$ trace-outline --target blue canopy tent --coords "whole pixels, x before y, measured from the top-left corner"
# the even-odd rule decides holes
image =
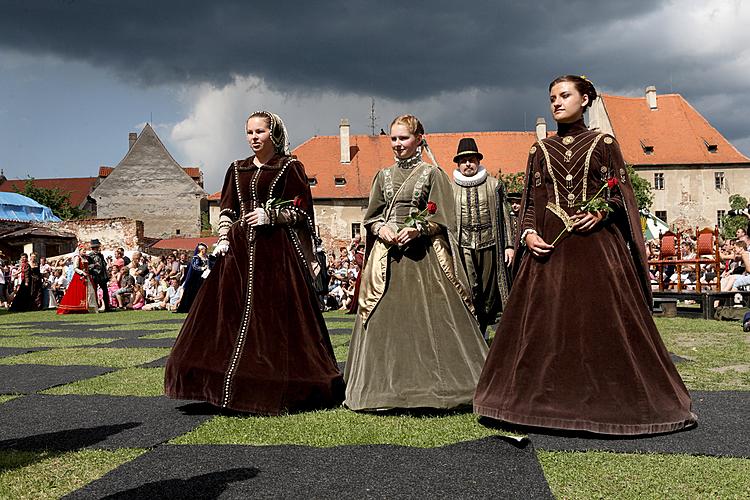
[[[5,192],[0,192],[0,219],[24,222],[61,222],[60,218],[54,215],[51,209],[39,203],[32,199],[17,193]]]

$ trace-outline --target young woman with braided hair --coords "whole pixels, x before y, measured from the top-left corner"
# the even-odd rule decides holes
[[[475,413],[512,424],[617,435],[632,435],[671,432],[695,425],[690,397],[668,354],[651,316],[652,298],[644,245],[636,202],[619,146],[612,136],[587,129],[582,116],[598,96],[592,83],[584,77],[569,75],[556,78],[549,86],[550,109],[558,126],[557,134],[537,142],[530,151],[520,218],[520,238],[514,264],[514,284],[480,379],[474,402]]]

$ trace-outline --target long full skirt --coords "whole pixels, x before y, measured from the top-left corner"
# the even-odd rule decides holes
[[[560,241],[547,260],[538,260],[527,254],[522,262],[478,386],[474,405],[475,413],[514,424],[622,435],[669,432],[689,426],[695,422],[689,395],[659,335],[637,280],[636,269],[617,226],[607,225],[586,235],[570,234]]]
[[[369,410],[395,408],[451,408],[470,403],[487,353],[487,346],[481,335],[476,321],[451,282],[444,273],[431,246],[420,246],[403,253],[394,248],[390,252],[386,291],[364,325],[361,314],[357,314],[345,371],[345,379],[347,383],[345,404],[352,410]]]
[[[73,276],[57,309],[57,314],[85,313],[98,311],[98,305],[92,282],[88,277],[73,273]]]
[[[253,413],[274,415],[282,412],[336,406],[343,400],[343,380],[336,363],[328,333],[306,270],[302,266],[288,233],[282,228],[264,228],[257,232],[253,243],[248,244],[246,231],[238,223],[229,232],[230,251],[220,258],[199,291],[167,362],[165,380],[165,394],[171,398],[201,400],[225,408]]]

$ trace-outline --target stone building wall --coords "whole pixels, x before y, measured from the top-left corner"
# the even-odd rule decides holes
[[[88,242],[93,239],[97,239],[101,242],[103,250],[113,250],[121,246],[126,250],[142,250],[144,239],[144,225],[142,221],[119,217],[120,218],[74,220],[57,223],[50,223],[49,225],[75,234],[79,242]]]
[[[142,221],[145,236],[155,238],[166,238],[174,236],[196,237],[200,235],[201,205],[207,194],[183,169],[168,152],[152,128],[147,124],[141,133],[131,145],[126,155],[107,177],[99,184],[91,195],[97,201],[97,216],[103,218],[125,217]]]
[[[750,168],[743,166],[724,165],[678,166],[663,167],[653,166],[636,168],[637,173],[651,184],[654,200],[651,209],[652,213],[667,211],[668,226],[683,229],[711,227],[718,224],[718,211],[726,211],[730,209],[728,199],[731,194],[739,194],[750,198]],[[657,173],[663,174],[664,189],[654,189],[655,177]],[[723,173],[724,186],[717,190],[716,181],[717,173]]]
[[[359,224],[360,232],[364,232],[364,228],[361,224],[367,208],[368,199],[340,199],[336,200],[324,199],[314,201],[314,207],[317,230],[325,245],[329,249],[348,244],[352,236],[352,224]]]

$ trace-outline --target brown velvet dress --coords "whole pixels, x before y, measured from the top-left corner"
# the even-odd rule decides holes
[[[343,378],[337,366],[328,332],[317,303],[311,277],[313,212],[309,185],[302,163],[290,157],[277,156],[261,168],[254,166],[251,158],[234,162],[227,173],[221,199],[222,214],[229,214],[235,221],[228,234],[230,248],[226,255],[220,257],[199,292],[177,339],[166,366],[165,392],[170,398],[206,401],[220,407],[260,414],[276,415],[283,412],[337,406],[343,399]],[[290,200],[301,197],[301,206],[284,206],[287,222],[253,228],[242,223],[242,217],[271,198]]]
[[[518,270],[511,294],[478,385],[473,408],[478,414],[514,424],[619,435],[649,434],[675,431],[696,423],[688,393],[674,366],[651,317],[651,293],[645,265],[645,251],[634,196],[618,146],[612,137],[587,130],[582,120],[571,126],[560,125],[559,134],[531,147],[521,218],[522,230],[533,228],[550,244],[565,227],[563,217],[577,212],[575,205],[593,197],[606,180],[615,177],[620,183],[608,193],[610,206],[615,210],[589,233],[567,233],[556,244],[550,256],[536,259],[521,245],[515,262]]]

